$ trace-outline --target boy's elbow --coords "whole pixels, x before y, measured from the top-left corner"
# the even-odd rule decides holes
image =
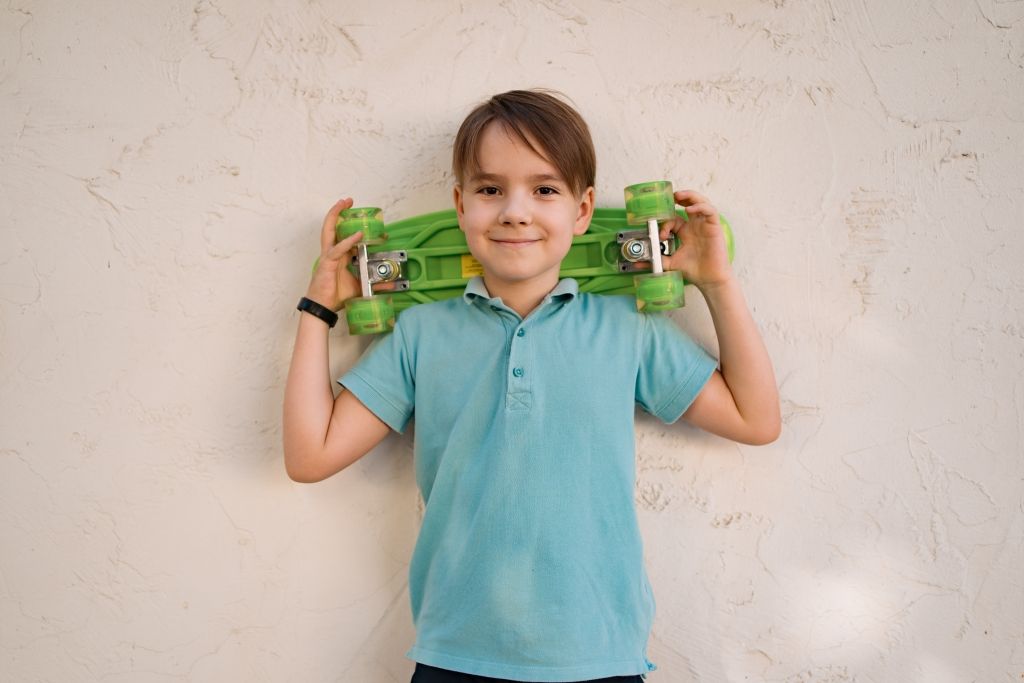
[[[761,446],[770,444],[776,441],[781,434],[781,419],[757,426],[750,430],[744,442],[749,445]]]
[[[286,466],[286,472],[291,480],[298,483],[316,483],[326,478],[303,470],[292,468]]]
[[[286,447],[284,452],[285,470],[290,479],[298,483],[316,483],[324,480],[345,469],[359,458],[361,454],[343,452],[329,454],[323,451],[309,450],[290,450]]]
[[[286,448],[284,458],[286,473],[291,480],[298,483],[316,483],[322,481],[328,477],[329,473],[322,472],[319,468],[315,467],[316,459],[301,457],[294,453],[290,453]]]

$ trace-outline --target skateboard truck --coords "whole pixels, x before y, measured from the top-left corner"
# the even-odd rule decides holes
[[[372,261],[367,251],[368,246],[383,244],[387,241],[381,209],[374,207],[354,207],[341,212],[336,227],[337,238],[341,240],[359,231],[363,231],[363,237],[357,244],[357,255],[354,259],[357,265],[362,296],[350,299],[345,305],[347,323],[351,334],[372,334],[390,331],[394,326],[395,314],[390,296],[377,296],[373,294],[373,282],[393,282],[400,273],[400,268],[393,259],[383,258],[384,254],[375,254]]]
[[[620,259],[618,263],[619,272],[624,273],[642,271],[651,271],[651,245],[648,230],[637,230],[621,231],[617,233],[616,240],[620,247]],[[675,250],[675,244],[673,240],[665,240],[660,242],[660,251],[663,256],[671,255]]]
[[[386,291],[407,291],[410,287],[408,280],[402,278],[403,266],[408,260],[407,251],[401,250],[400,251],[380,252],[368,255],[366,259],[369,282],[373,292]],[[352,262],[358,267],[358,255]]]
[[[647,225],[646,239],[634,233],[620,233],[620,238],[625,235],[631,235],[622,245],[622,253],[627,262],[650,261],[651,272],[634,275],[637,308],[641,311],[657,311],[674,309],[684,306],[684,281],[681,273],[677,271],[664,272],[662,260],[662,245],[659,235],[659,222],[677,217],[672,186],[669,181],[654,181],[632,185],[625,187],[626,219],[629,225]],[[637,268],[625,268],[619,267],[623,270],[632,270]]]

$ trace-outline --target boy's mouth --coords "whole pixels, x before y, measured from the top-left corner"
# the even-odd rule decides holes
[[[514,248],[519,248],[528,246],[536,243],[540,241],[539,239],[528,239],[516,238],[504,239],[492,238],[493,242],[499,245]]]

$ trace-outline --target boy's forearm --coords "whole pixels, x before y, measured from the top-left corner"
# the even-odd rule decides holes
[[[310,315],[301,314],[285,392],[283,423],[285,464],[289,474],[294,477],[305,462],[314,457],[323,449],[331,419],[334,401],[329,371],[328,326],[322,321]]]
[[[768,442],[777,438],[781,425],[778,391],[772,365],[760,333],[747,305],[738,280],[733,276],[721,284],[700,288],[710,309],[718,341],[722,375],[730,391],[741,419],[758,441]]]

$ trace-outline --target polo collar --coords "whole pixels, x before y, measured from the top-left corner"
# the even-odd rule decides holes
[[[474,276],[467,283],[463,296],[464,301],[469,305],[478,301],[485,303],[504,305],[499,297],[491,297],[488,292],[481,276]],[[541,306],[553,302],[568,302],[576,298],[579,291],[578,283],[573,278],[565,278],[560,281],[543,300]]]

